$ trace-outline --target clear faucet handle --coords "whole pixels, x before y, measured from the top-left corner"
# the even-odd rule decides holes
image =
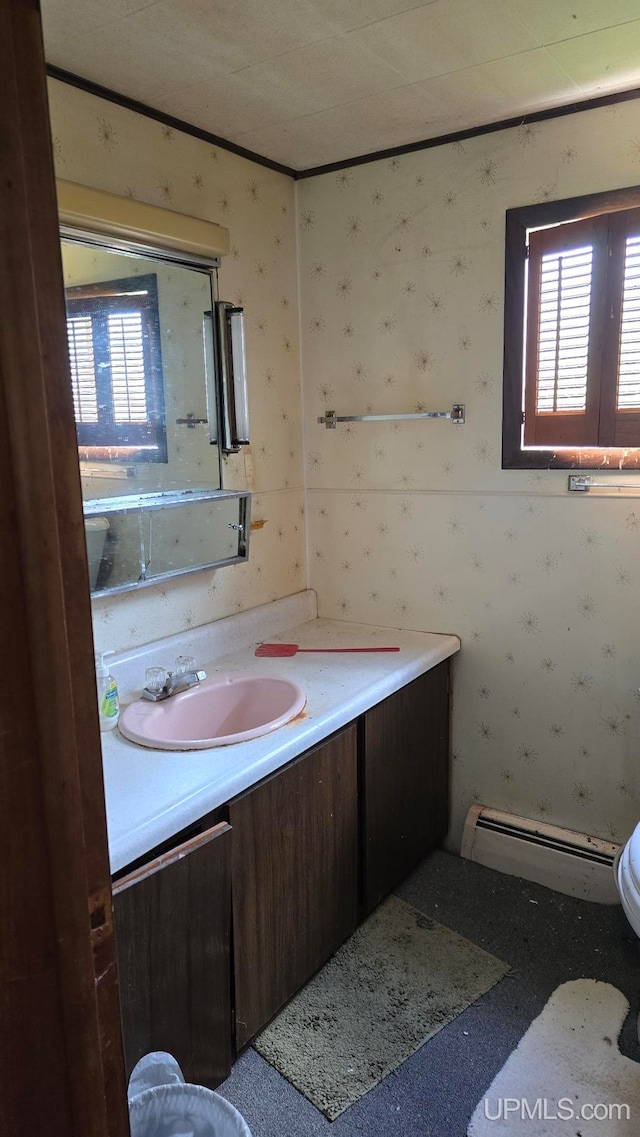
[[[196,659],[192,656],[181,655],[176,658],[175,662],[173,675],[177,678],[189,672],[196,672]]]
[[[168,678],[166,669],[162,667],[152,667],[145,670],[145,685],[148,690],[155,694],[159,694],[164,688]]]

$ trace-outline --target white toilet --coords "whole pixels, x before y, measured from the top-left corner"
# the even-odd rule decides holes
[[[614,864],[614,871],[617,888],[624,911],[635,933],[640,937],[640,824],[638,824],[632,835],[620,851]]]
[[[95,589],[107,535],[110,527],[107,519],[103,517],[85,517],[84,521],[90,585],[92,591]]]
[[[619,852],[614,863],[614,874],[617,887],[623,909],[628,920],[636,935],[640,938],[640,822],[629,839]],[[639,1042],[640,1040],[640,1015],[637,1024]]]

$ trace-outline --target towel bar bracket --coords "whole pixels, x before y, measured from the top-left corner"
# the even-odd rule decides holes
[[[640,490],[640,483],[635,483],[604,481],[597,481],[591,475],[573,474],[568,475],[568,488],[569,492],[588,493],[591,489],[608,490],[623,490],[632,492]]]

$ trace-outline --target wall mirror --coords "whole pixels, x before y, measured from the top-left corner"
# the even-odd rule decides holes
[[[223,490],[221,456],[248,440],[242,313],[215,298],[217,257],[228,250],[228,233],[217,225],[72,184],[58,183],[71,381],[77,434],[91,590],[96,596],[139,587],[165,577],[248,559],[250,494]]]

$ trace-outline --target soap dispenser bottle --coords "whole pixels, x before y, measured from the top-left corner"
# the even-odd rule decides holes
[[[97,653],[95,657],[96,667],[96,677],[99,713],[100,731],[112,730],[117,725],[119,714],[119,701],[116,681],[109,672],[102,653]]]

